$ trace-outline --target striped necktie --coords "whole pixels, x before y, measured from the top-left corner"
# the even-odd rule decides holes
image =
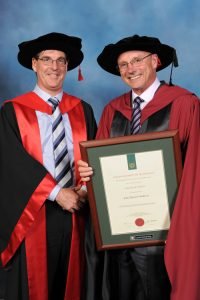
[[[131,129],[131,134],[136,134],[138,133],[141,126],[140,122],[141,114],[141,103],[145,101],[139,97],[136,97],[134,100],[134,104],[133,109],[131,123],[130,127]]]
[[[53,147],[55,163],[55,178],[58,184],[63,187],[68,187],[72,185],[72,172],[70,164],[69,156],[67,146],[63,121],[62,115],[58,106],[59,102],[59,101],[56,97],[48,99],[48,101],[52,104],[53,108],[53,112],[52,114],[53,120],[52,129],[53,143]]]

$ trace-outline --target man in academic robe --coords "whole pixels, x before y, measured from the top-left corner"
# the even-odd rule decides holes
[[[37,80],[34,90],[5,102],[0,112],[0,254],[1,263],[6,273],[6,300],[80,300],[84,299],[84,274],[85,264],[84,245],[85,219],[88,212],[85,203],[86,191],[79,184],[79,175],[77,171],[77,160],[80,159],[79,142],[94,138],[96,133],[96,124],[92,108],[88,103],[63,91],[63,85],[67,72],[79,66],[83,59],[82,47],[80,38],[60,33],[52,32],[32,40],[26,41],[19,44],[18,60],[21,65],[35,72]]]
[[[149,132],[172,130],[178,130],[181,148],[183,165],[183,173],[179,191],[176,198],[174,211],[166,247],[162,246],[151,246],[128,249],[104,251],[105,265],[102,280],[102,300],[109,300],[161,300],[168,299],[179,300],[188,299],[197,300],[199,296],[196,281],[200,276],[200,257],[197,253],[198,244],[197,229],[200,225],[199,204],[200,185],[197,180],[200,168],[199,149],[200,119],[199,100],[192,92],[172,84],[171,75],[169,84],[160,81],[157,76],[157,72],[165,68],[172,63],[172,67],[178,65],[175,48],[161,43],[158,38],[135,35],[123,39],[114,44],[110,44],[105,47],[97,59],[100,66],[109,73],[120,76],[124,83],[131,87],[131,91],[111,100],[104,108],[100,121],[96,138],[100,139]],[[82,160],[78,162],[80,175],[83,181],[88,181],[93,173],[92,167]],[[98,273],[100,269],[98,262],[93,266],[93,274]],[[133,119],[134,112],[140,110],[140,118]],[[134,106],[134,100],[139,97],[141,106]],[[195,282],[193,282],[193,269],[195,273]],[[192,289],[191,298],[189,291],[190,284]],[[94,250],[93,256],[98,257]],[[195,255],[190,257],[190,251]]]

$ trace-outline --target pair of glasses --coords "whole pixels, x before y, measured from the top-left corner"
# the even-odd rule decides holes
[[[143,60],[152,55],[152,53],[150,53],[145,56],[141,58],[139,57],[134,58],[129,62],[123,62],[118,64],[117,66],[117,70],[120,71],[126,71],[128,69],[128,65],[131,64],[131,66],[138,66],[142,65],[143,61]]]
[[[63,67],[65,66],[67,62],[66,58],[62,57],[61,57],[57,59],[55,59],[55,60],[47,56],[43,56],[45,57],[40,57],[42,58],[38,57],[35,59],[40,60],[42,61],[44,65],[50,66],[53,65],[54,60],[55,61],[58,66]]]

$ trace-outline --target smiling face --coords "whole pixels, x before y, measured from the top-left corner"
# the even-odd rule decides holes
[[[123,53],[118,57],[118,61],[117,61],[121,77],[124,82],[131,87],[136,94],[140,95],[153,83],[156,78],[156,71],[158,63],[158,58],[156,54],[152,54],[152,56],[149,52],[141,51],[128,51]]]
[[[63,64],[58,62],[61,61],[66,60],[66,56],[64,52],[56,50],[46,50],[41,52],[40,52],[37,57],[32,59],[32,66],[33,70],[37,73],[37,83],[40,88],[51,95],[54,96],[59,93],[62,89],[64,80],[67,72],[67,68],[68,64]],[[47,61],[41,60],[45,58],[45,60],[49,60],[48,64],[47,66]]]

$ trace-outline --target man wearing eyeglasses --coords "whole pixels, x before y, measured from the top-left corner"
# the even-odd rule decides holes
[[[171,75],[169,84],[159,80],[156,73],[172,64],[172,67],[178,65],[175,49],[162,43],[157,38],[135,35],[123,39],[114,44],[110,44],[105,47],[97,59],[100,66],[106,71],[121,78],[132,90],[112,100],[104,108],[100,121],[96,138],[100,139],[173,129],[178,129],[184,165],[182,180],[177,198],[167,242],[165,259],[168,275],[164,261],[164,246],[155,246],[109,251],[104,252],[105,263],[102,274],[102,286],[103,300],[113,299],[118,300],[178,300],[199,299],[199,292],[198,285],[200,274],[199,269],[200,261],[198,252],[199,248],[196,244],[198,239],[197,234],[200,226],[199,201],[200,187],[197,176],[200,167],[199,150],[200,117],[199,106],[199,99],[192,93],[180,87],[173,85]],[[79,171],[83,181],[89,181],[94,169],[85,162],[78,161]],[[100,266],[97,262],[93,266],[93,274],[98,273]],[[195,215],[195,229],[193,221]],[[93,256],[97,257],[94,250]]]
[[[83,59],[81,48],[81,38],[53,32],[19,44],[18,62],[24,67],[34,71],[37,77],[37,82],[34,90],[6,102],[3,106],[0,113],[0,163],[1,167],[0,184],[0,240],[1,262],[6,272],[6,300],[56,300],[83,299],[85,258],[84,253],[84,225],[87,211],[85,205],[85,198],[86,192],[79,186],[79,175],[77,171],[77,160],[80,159],[79,141],[95,138],[96,124],[91,106],[82,100],[63,91],[63,85],[67,72],[79,66]]]

